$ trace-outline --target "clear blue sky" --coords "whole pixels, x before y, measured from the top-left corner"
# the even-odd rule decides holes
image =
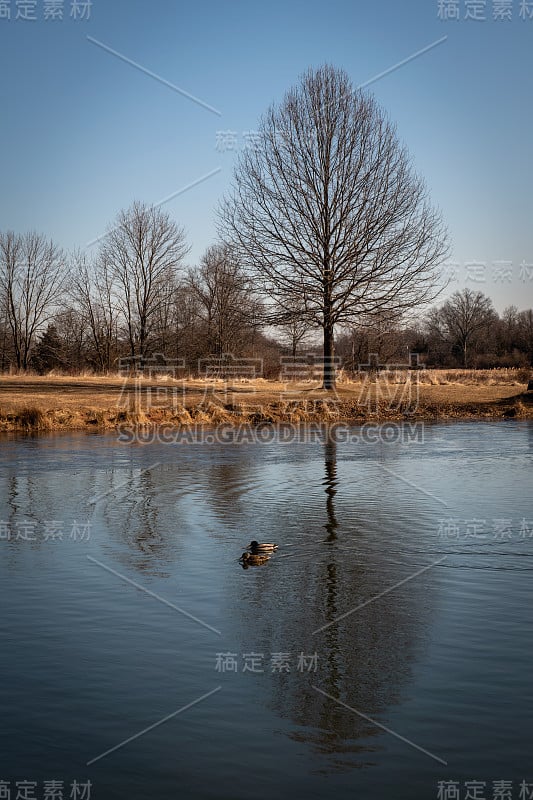
[[[447,39],[373,83],[370,88],[394,120],[449,227],[459,274],[447,292],[468,285],[491,295],[498,310],[512,302],[523,308],[533,305],[533,276],[520,279],[520,263],[533,264],[532,97],[533,71],[533,20],[519,16],[522,0],[512,0],[513,19],[493,20],[494,0],[486,0],[485,22],[465,19],[467,0],[459,0],[461,20],[439,20],[437,0],[348,0],[184,3],[171,0],[93,0],[89,20],[70,18],[71,0],[64,0],[64,19],[44,19],[45,0],[36,0],[36,21],[16,19],[16,0],[11,0],[11,19],[0,19],[1,108],[0,145],[1,172],[0,229],[44,231],[66,248],[82,246],[102,233],[118,211],[136,199],[156,203],[220,167],[220,171],[163,206],[185,227],[192,249],[188,260],[192,265],[215,238],[215,206],[230,184],[233,164],[245,131],[255,130],[259,116],[290,87],[307,67],[328,62],[347,70],[355,84],[363,83],[447,35]],[[89,36],[221,112],[219,116],[90,41]],[[218,131],[234,132],[234,150],[217,150]],[[511,281],[492,272],[495,260],[512,262]],[[467,261],[485,263],[472,280],[465,281]]]

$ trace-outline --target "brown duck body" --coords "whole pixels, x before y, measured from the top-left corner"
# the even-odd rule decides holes
[[[243,566],[257,566],[265,564],[271,557],[267,554],[260,554],[244,552],[239,560],[243,563]]]
[[[278,545],[274,543],[260,543],[254,540],[253,540],[248,547],[248,548],[252,554],[262,554],[271,553],[278,549]]]

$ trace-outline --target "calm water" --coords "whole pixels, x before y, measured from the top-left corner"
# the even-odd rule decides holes
[[[356,798],[436,798],[440,781],[466,781],[486,781],[490,798],[493,780],[512,780],[516,799],[522,779],[533,784],[530,729],[533,721],[532,642],[533,517],[532,486],[533,424],[510,422],[426,426],[424,442],[399,444],[301,443],[293,444],[125,445],[109,434],[4,439],[0,443],[0,601],[0,781],[36,780],[38,798],[45,780],[92,782],[91,798]],[[237,558],[251,538],[279,541],[280,549],[266,566],[242,570]]]

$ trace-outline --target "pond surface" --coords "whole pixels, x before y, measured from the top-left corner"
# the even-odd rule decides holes
[[[43,798],[44,780],[64,781],[66,798],[74,781],[91,784],[90,798],[233,798],[435,798],[456,783],[463,798],[471,781],[484,782],[486,796],[493,798],[494,781],[512,781],[512,798],[518,798],[522,781],[532,785],[531,728],[533,717],[533,588],[532,423],[511,422],[426,425],[420,441],[320,441],[192,444],[120,443],[115,435],[69,435],[4,438],[0,443],[0,704],[0,780],[9,781],[15,799],[17,781],[35,781],[35,797]],[[279,542],[280,548],[266,565],[244,569],[237,559],[251,539]]]

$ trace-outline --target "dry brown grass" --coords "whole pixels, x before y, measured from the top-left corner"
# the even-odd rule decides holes
[[[236,422],[246,420],[252,423],[284,421],[299,422],[334,419],[399,419],[410,404],[418,418],[483,417],[533,417],[532,392],[526,393],[529,370],[496,369],[475,371],[459,370],[421,370],[341,379],[334,395],[321,389],[317,382],[285,383],[261,379],[232,381],[195,379],[182,381],[165,378],[157,380],[127,381],[117,375],[103,376],[23,375],[3,376],[0,380],[0,430],[35,430],[89,428],[112,428],[122,424],[146,425]]]

